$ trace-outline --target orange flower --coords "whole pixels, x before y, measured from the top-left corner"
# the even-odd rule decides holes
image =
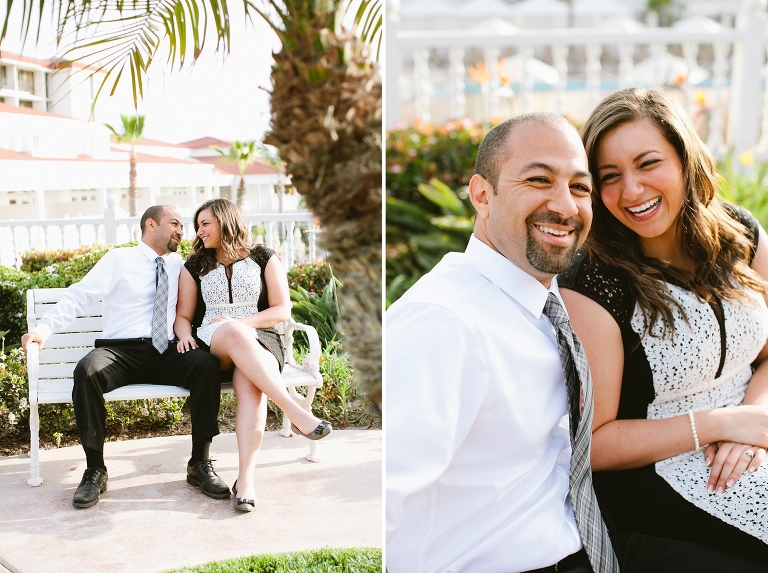
[[[491,74],[490,70],[487,69],[483,62],[478,61],[474,67],[470,66],[468,68],[468,72],[470,76],[476,83],[481,84],[485,84],[490,80]]]

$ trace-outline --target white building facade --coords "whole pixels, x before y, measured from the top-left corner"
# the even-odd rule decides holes
[[[109,130],[100,122],[88,120],[100,78],[68,69],[58,69],[51,63],[0,51],[0,219],[36,219],[95,216],[103,214],[109,196],[119,212],[128,212],[129,146],[116,144]],[[235,199],[240,176],[237,166],[224,160],[209,145],[227,148],[230,143],[212,138],[202,139],[179,144],[143,139],[135,147],[137,162],[138,214],[152,204],[173,204],[185,215],[191,215],[204,200],[219,196]],[[283,172],[257,160],[246,172],[246,212],[295,212],[300,206],[296,195],[283,195],[280,191],[290,190]]]

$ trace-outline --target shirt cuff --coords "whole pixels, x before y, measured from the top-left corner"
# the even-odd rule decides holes
[[[40,335],[45,343],[52,333],[51,327],[46,323],[42,322],[32,329],[31,332],[35,332]]]

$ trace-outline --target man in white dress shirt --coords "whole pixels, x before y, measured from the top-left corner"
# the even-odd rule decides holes
[[[109,250],[81,281],[70,286],[55,307],[45,314],[37,326],[21,338],[24,351],[34,341],[42,347],[51,334],[64,328],[88,307],[103,300],[103,339],[96,340],[95,349],[79,361],[74,372],[73,402],[79,434],[86,455],[87,467],[73,498],[73,505],[78,508],[93,507],[107,488],[108,477],[103,455],[106,414],[103,394],[131,383],[174,384],[189,389],[193,440],[192,455],[187,467],[187,482],[213,498],[230,498],[229,487],[215,474],[209,455],[211,439],[219,433],[217,417],[219,408],[221,386],[218,359],[199,348],[179,355],[173,342],[179,276],[183,263],[182,258],[175,252],[182,238],[183,225],[178,211],[173,206],[151,206],[141,218],[142,239],[137,246]]]
[[[542,312],[550,291],[559,297],[554,275],[566,268],[585,239],[591,223],[591,179],[584,150],[576,131],[562,116],[535,114],[512,119],[492,129],[479,148],[476,172],[469,184],[470,197],[477,212],[473,234],[465,253],[451,253],[389,309],[386,320],[387,348],[386,390],[387,566],[389,573],[436,572],[511,573],[549,567],[566,558],[589,571],[569,497],[570,445],[566,391],[558,346],[549,320]]]
[[[565,379],[554,328],[543,311],[550,292],[560,301],[555,275],[566,268],[585,239],[592,222],[591,181],[584,149],[575,129],[564,118],[551,114],[525,114],[494,127],[482,142],[468,193],[477,212],[473,232],[465,253],[450,253],[388,309],[386,316],[386,564],[388,573],[509,573],[528,572],[589,573],[593,571],[582,544],[569,493],[571,449]],[[702,546],[630,533],[616,540],[621,573],[762,572],[763,565]]]

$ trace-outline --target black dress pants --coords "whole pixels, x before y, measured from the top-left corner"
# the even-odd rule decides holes
[[[106,417],[104,394],[118,388],[135,383],[182,386],[190,391],[191,422],[193,443],[207,442],[219,434],[218,421],[221,383],[218,358],[198,348],[180,355],[172,342],[162,355],[153,347],[151,339],[98,339],[93,350],[79,361],[74,370],[73,404],[82,447],[103,451]]]

